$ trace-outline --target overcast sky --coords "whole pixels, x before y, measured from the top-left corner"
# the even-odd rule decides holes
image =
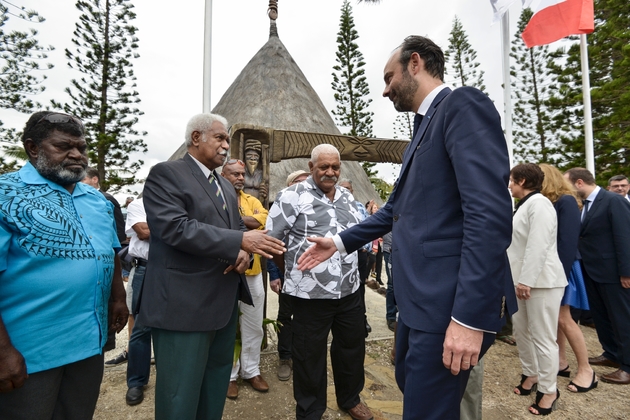
[[[132,0],[137,17],[132,23],[138,28],[140,57],[133,62],[141,102],[138,106],[144,113],[136,129],[147,131],[148,154],[130,156],[146,163],[139,175],[144,178],[152,165],[168,158],[182,142],[185,124],[191,116],[202,111],[204,0]],[[485,83],[492,99],[502,115],[503,103],[501,65],[500,24],[491,26],[492,10],[489,0],[383,0],[379,5],[351,2],[356,28],[359,34],[358,45],[365,58],[366,75],[373,101],[369,108],[374,112],[374,136],[392,138],[396,113],[389,100],[381,96],[383,88],[382,70],[389,55],[408,34],[427,35],[445,50],[448,46],[448,37],[455,14],[460,18],[485,73]],[[331,84],[342,0],[280,0],[277,24],[280,38],[330,112],[335,106]],[[213,107],[252,57],[268,41],[269,21],[266,13],[268,0],[213,0],[212,77],[211,103]],[[37,10],[47,21],[30,27],[38,29],[40,43],[53,45],[56,49],[48,59],[56,66],[47,72],[46,91],[37,98],[42,104],[49,104],[51,98],[64,103],[70,99],[63,91],[78,74],[68,68],[64,53],[65,48],[72,48],[71,38],[79,13],[72,1],[11,0],[11,2]],[[0,110],[0,119],[9,127],[22,127],[28,116],[11,111]],[[380,175],[392,183],[398,172],[387,165],[380,165]],[[510,9],[511,32],[515,31],[520,8],[519,2]],[[10,19],[8,29],[15,26],[17,19]]]

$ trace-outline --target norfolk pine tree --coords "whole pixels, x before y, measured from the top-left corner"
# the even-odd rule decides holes
[[[136,28],[129,23],[137,16],[132,10],[133,6],[129,0],[78,0],[76,6],[82,14],[77,22],[72,41],[77,49],[65,51],[69,66],[83,74],[80,80],[73,79],[66,90],[72,102],[62,105],[53,101],[53,105],[80,117],[85,123],[89,157],[92,165],[98,169],[101,189],[115,191],[137,182],[135,174],[144,161],[130,161],[129,157],[132,152],[146,152],[147,148],[142,138],[147,132],[140,133],[133,128],[142,112],[136,106],[140,101],[131,60],[138,58]]]
[[[533,14],[532,10],[527,8],[522,11],[512,43],[510,56],[515,64],[510,70],[512,88],[514,103],[513,111],[514,115],[514,155],[517,162],[540,162],[556,164],[558,159],[559,129],[553,125],[553,112],[549,107],[549,99],[556,86],[556,79],[547,65],[553,59],[548,46],[538,46],[528,49],[520,36]]]
[[[454,87],[465,86],[470,86],[475,87],[487,94],[483,79],[484,71],[478,69],[480,63],[476,62],[477,54],[468,41],[468,37],[459,18],[455,16],[449,39],[449,45],[444,54],[446,63],[445,72],[448,76]],[[449,66],[451,73],[449,73]]]
[[[31,113],[42,106],[32,98],[45,90],[43,83],[47,76],[36,74],[44,68],[49,69],[54,66],[50,63],[40,66],[40,61],[47,59],[47,52],[54,50],[52,46],[44,47],[40,45],[36,37],[38,32],[32,28],[26,31],[8,30],[5,26],[11,17],[30,23],[42,23],[45,19],[35,11],[17,7],[12,3],[0,0],[0,108],[13,110],[24,113]],[[4,156],[0,157],[0,173],[10,172],[19,169],[18,160],[27,160],[26,154],[19,142],[18,134],[15,128],[6,129],[0,120],[0,138],[3,143]],[[7,157],[14,158],[8,161]]]
[[[363,56],[358,47],[356,41],[359,37],[355,27],[352,15],[352,8],[347,0],[345,0],[341,10],[340,27],[337,38],[338,50],[335,57],[337,63],[334,67],[332,87],[334,92],[334,97],[337,104],[336,109],[331,112],[335,117],[336,122],[342,129],[347,130],[345,134],[353,136],[372,137],[372,117],[373,113],[367,110],[372,99],[366,99],[369,94],[369,88],[365,75]],[[373,168],[376,163],[368,162],[362,162],[362,166],[371,181],[377,175]]]
[[[594,145],[596,181],[601,185],[606,185],[609,177],[618,174],[628,174],[630,161],[630,98],[628,87],[630,83],[630,3],[623,0],[595,0],[595,31],[588,35],[589,72],[591,88]],[[555,109],[562,110],[563,120],[558,119],[556,124],[567,126],[573,129],[573,135],[562,138],[565,158],[565,168],[585,165],[583,104],[580,59],[580,48],[577,42],[566,50],[566,60],[557,63],[553,69],[560,83],[559,91],[550,100]]]
[[[397,116],[394,122],[394,139],[412,139],[415,113],[411,112],[400,112]]]

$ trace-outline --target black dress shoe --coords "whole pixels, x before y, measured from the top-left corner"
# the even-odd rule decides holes
[[[126,403],[131,406],[139,404],[143,401],[144,397],[144,392],[143,387],[133,387],[129,388],[126,394]]]

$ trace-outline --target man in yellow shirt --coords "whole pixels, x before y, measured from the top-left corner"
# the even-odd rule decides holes
[[[254,253],[251,266],[245,273],[248,284],[253,299],[254,307],[240,302],[239,303],[241,341],[242,345],[240,357],[232,368],[230,383],[228,388],[227,397],[235,400],[238,396],[237,379],[239,375],[255,389],[260,392],[268,392],[269,386],[261,375],[259,367],[261,345],[263,337],[263,329],[262,325],[265,294],[262,275],[260,256]],[[231,159],[225,163],[221,175],[233,185],[238,198],[239,211],[244,223],[249,230],[264,229],[268,212],[257,198],[243,192],[245,180],[245,164],[241,160]]]

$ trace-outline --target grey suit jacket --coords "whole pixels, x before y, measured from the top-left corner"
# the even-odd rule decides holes
[[[582,223],[578,247],[585,269],[590,278],[597,282],[604,283],[618,283],[621,276],[630,276],[630,203],[621,196],[601,188],[586,214]]]
[[[251,296],[244,276],[233,271],[222,274],[228,266],[235,263],[240,249],[243,233],[246,229],[239,214],[236,195],[233,186],[219,175],[218,179],[227,205],[227,212],[223,210],[221,199],[213,193],[207,179],[195,161],[187,153],[182,160],[159,163],[151,171],[146,181],[143,194],[148,225],[151,232],[149,260],[142,293],[139,314],[142,325],[176,331],[210,331],[220,329],[228,323],[239,295],[244,302],[251,304]]]

